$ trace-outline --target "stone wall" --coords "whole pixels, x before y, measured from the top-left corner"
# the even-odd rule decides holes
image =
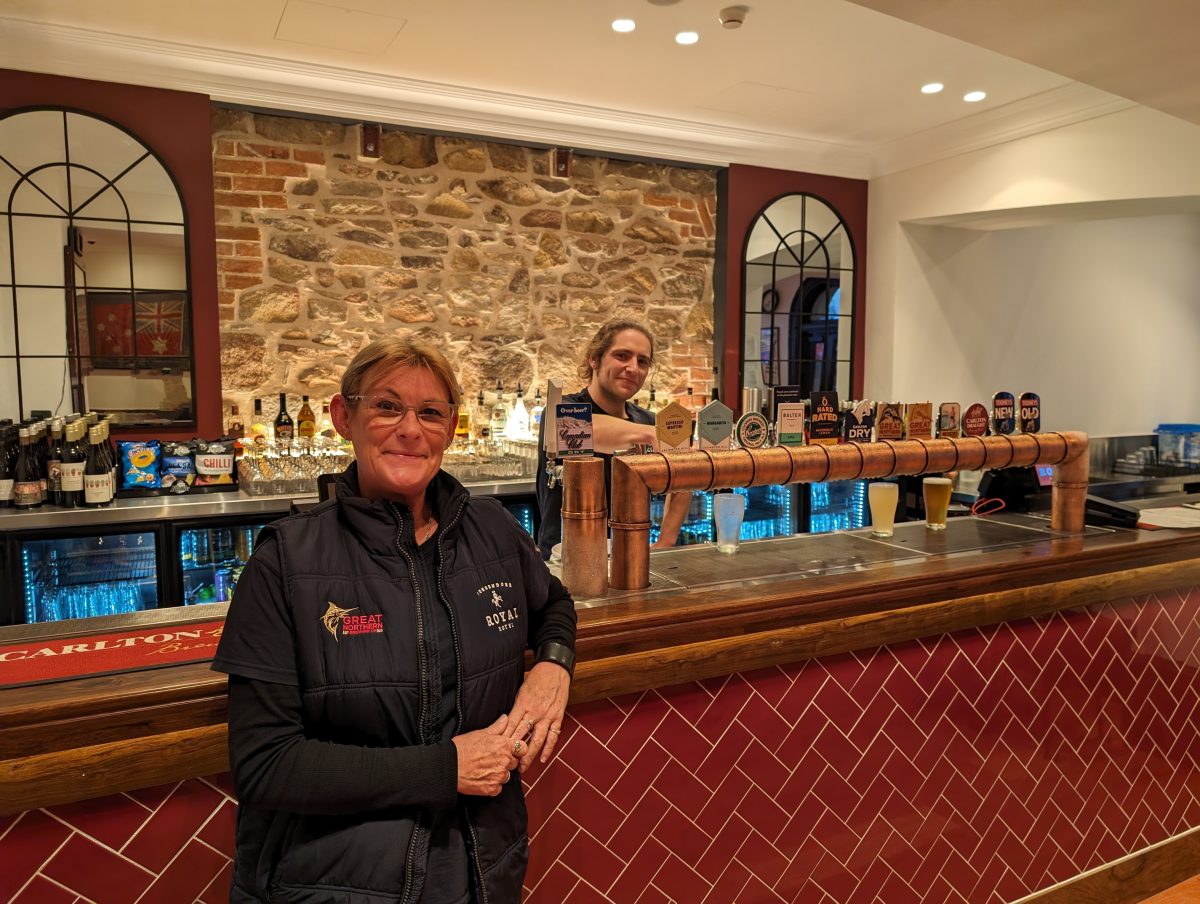
[[[555,378],[570,392],[581,385],[575,371],[583,346],[598,325],[611,316],[631,316],[646,321],[662,345],[647,388],[680,395],[689,384],[707,394],[712,382],[713,265],[715,253],[715,173],[707,170],[577,155],[570,178],[552,178],[548,150],[400,131],[385,132],[381,159],[359,159],[359,126],[213,108],[213,127],[223,397],[249,414],[251,398],[261,396],[270,414],[279,390],[324,400],[337,391],[343,368],[361,345],[379,336],[409,330],[445,349],[469,398],[500,380],[509,393],[519,380],[528,388]]]

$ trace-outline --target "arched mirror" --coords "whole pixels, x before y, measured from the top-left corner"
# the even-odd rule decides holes
[[[0,118],[0,418],[23,419],[37,414],[89,410],[112,413],[121,427],[195,424],[190,290],[186,244],[186,218],[178,187],[158,157],[132,134],[102,119],[63,108],[14,111]]]
[[[801,385],[805,393],[835,389],[843,399],[849,398],[851,387],[855,255],[848,228],[839,213],[815,195],[792,194],[774,200],[757,218],[748,236],[744,257],[745,272],[743,369],[742,386],[764,389],[777,385]]]

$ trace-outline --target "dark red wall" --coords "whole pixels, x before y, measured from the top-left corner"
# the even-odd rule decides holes
[[[744,277],[743,256],[748,235],[757,217],[776,199],[789,194],[804,193],[816,196],[840,213],[850,233],[856,264],[854,295],[852,397],[859,398],[862,392],[866,308],[865,304],[867,236],[867,181],[731,164],[729,168],[726,208],[725,347],[720,351],[722,397],[737,409],[739,401],[739,358],[743,340],[744,319],[743,314]]]
[[[222,433],[213,189],[211,119],[209,98],[203,95],[0,69],[0,110],[46,105],[68,107],[99,116],[125,127],[156,152],[175,177],[182,192],[187,221],[195,364],[197,427],[177,430],[155,430],[153,435],[165,438],[216,437]],[[113,431],[128,436],[146,431]]]

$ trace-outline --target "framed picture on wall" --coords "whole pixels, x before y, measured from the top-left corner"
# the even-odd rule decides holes
[[[187,296],[185,292],[137,292],[135,296],[127,292],[101,292],[89,291],[86,296],[88,337],[95,368],[127,368],[138,365],[136,359],[180,358],[187,354]]]

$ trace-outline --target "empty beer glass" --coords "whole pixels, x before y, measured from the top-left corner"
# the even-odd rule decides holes
[[[737,552],[740,542],[740,534],[745,511],[746,497],[736,493],[726,493],[718,492],[713,495],[714,518],[716,527],[717,546],[718,552],[730,554]]]
[[[949,478],[941,477],[925,477],[922,482],[923,496],[926,515],[926,526],[928,530],[939,531],[946,529],[948,510],[951,497],[953,481]]]

